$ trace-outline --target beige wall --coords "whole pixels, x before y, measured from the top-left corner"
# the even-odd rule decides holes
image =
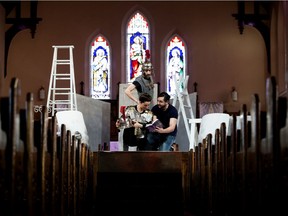
[[[39,1],[38,8],[38,16],[44,19],[38,25],[35,39],[31,39],[30,30],[25,30],[17,34],[10,47],[8,59],[8,75],[5,79],[2,95],[8,95],[11,77],[18,77],[21,81],[22,95],[32,91],[35,95],[35,104],[45,104],[37,100],[37,93],[42,84],[48,91],[52,60],[52,45],[75,45],[74,53],[75,75],[77,91],[80,92],[80,82],[85,81],[85,94],[89,96],[89,54],[87,49],[94,36],[98,33],[103,34],[108,40],[112,48],[112,99],[116,99],[118,91],[117,83],[125,81],[124,49],[123,24],[136,9],[143,11],[147,16],[150,22],[152,35],[152,59],[156,73],[155,81],[160,83],[160,91],[165,90],[164,74],[165,70],[163,64],[165,60],[163,55],[165,44],[168,37],[177,32],[186,42],[188,62],[187,68],[190,76],[189,83],[189,92],[193,92],[193,83],[198,82],[199,101],[223,101],[227,111],[236,111],[241,108],[241,104],[246,103],[249,107],[252,94],[259,93],[262,109],[265,109],[265,83],[267,72],[267,66],[266,51],[264,41],[260,33],[252,27],[245,27],[243,35],[239,34],[237,22],[231,15],[237,12],[237,2],[232,1],[214,2],[196,1],[173,2],[153,2],[149,1],[143,2],[101,2],[97,1],[79,2],[70,1],[60,2],[47,2]],[[231,101],[230,94],[232,86],[235,86],[238,92],[239,99],[236,103]],[[20,106],[24,107],[24,95],[20,102]],[[282,60],[272,59],[278,62]],[[282,66],[278,71],[282,72]],[[276,34],[282,31],[277,30]]]

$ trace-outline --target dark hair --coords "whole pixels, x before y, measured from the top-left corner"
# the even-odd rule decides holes
[[[147,93],[143,93],[139,96],[139,100],[142,104],[143,103],[148,101],[149,103],[152,99],[151,95],[150,95]]]
[[[164,97],[164,101],[167,102],[170,100],[170,95],[166,92],[162,92],[157,96],[160,97]]]

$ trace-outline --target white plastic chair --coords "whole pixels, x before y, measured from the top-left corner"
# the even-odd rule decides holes
[[[66,130],[70,130],[72,135],[76,135],[79,136],[78,132],[79,133],[81,134],[81,139],[82,143],[88,144],[89,138],[86,126],[84,121],[83,114],[79,111],[60,111],[56,113],[56,117],[58,124],[58,131],[62,130],[61,129],[61,126],[62,124],[66,125]]]
[[[215,140],[214,139],[215,135],[215,131],[216,129],[221,127],[221,123],[223,123],[224,122],[226,126],[226,134],[228,135],[230,132],[230,115],[226,113],[211,113],[203,116],[201,121],[198,138],[198,143],[202,143],[203,141],[209,133],[212,134],[212,144],[215,144]]]

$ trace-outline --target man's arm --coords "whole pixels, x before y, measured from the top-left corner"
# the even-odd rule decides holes
[[[159,133],[170,133],[174,131],[177,124],[177,119],[175,118],[170,118],[169,125],[170,126],[164,129],[162,128],[158,128],[157,126],[157,129],[155,131]]]
[[[139,102],[139,100],[133,96],[132,91],[137,87],[133,84],[131,84],[125,89],[125,93],[130,99],[138,104]]]

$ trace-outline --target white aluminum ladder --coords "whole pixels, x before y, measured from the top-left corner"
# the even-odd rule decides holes
[[[50,113],[51,113],[53,117],[55,113],[59,111],[65,111],[69,110],[73,111],[77,111],[76,90],[75,84],[74,69],[73,54],[73,50],[74,46],[70,45],[65,46],[52,46],[54,50],[53,55],[52,65],[51,72],[49,87],[47,99],[47,107]]]
[[[190,135],[191,133],[190,128],[189,124],[190,126],[189,120],[195,118],[193,112],[187,88],[189,76],[187,75],[185,78],[184,76],[179,80],[177,81],[176,77],[175,79],[174,77],[176,89],[175,90],[175,97],[174,97],[172,105],[176,107],[178,111],[178,120],[177,125],[179,125],[180,117],[181,113],[183,119],[186,131],[187,136],[189,141],[189,143],[191,143],[191,139]],[[183,83],[183,89],[180,93],[180,85],[182,85]],[[176,103],[178,100],[178,107],[177,107]]]

